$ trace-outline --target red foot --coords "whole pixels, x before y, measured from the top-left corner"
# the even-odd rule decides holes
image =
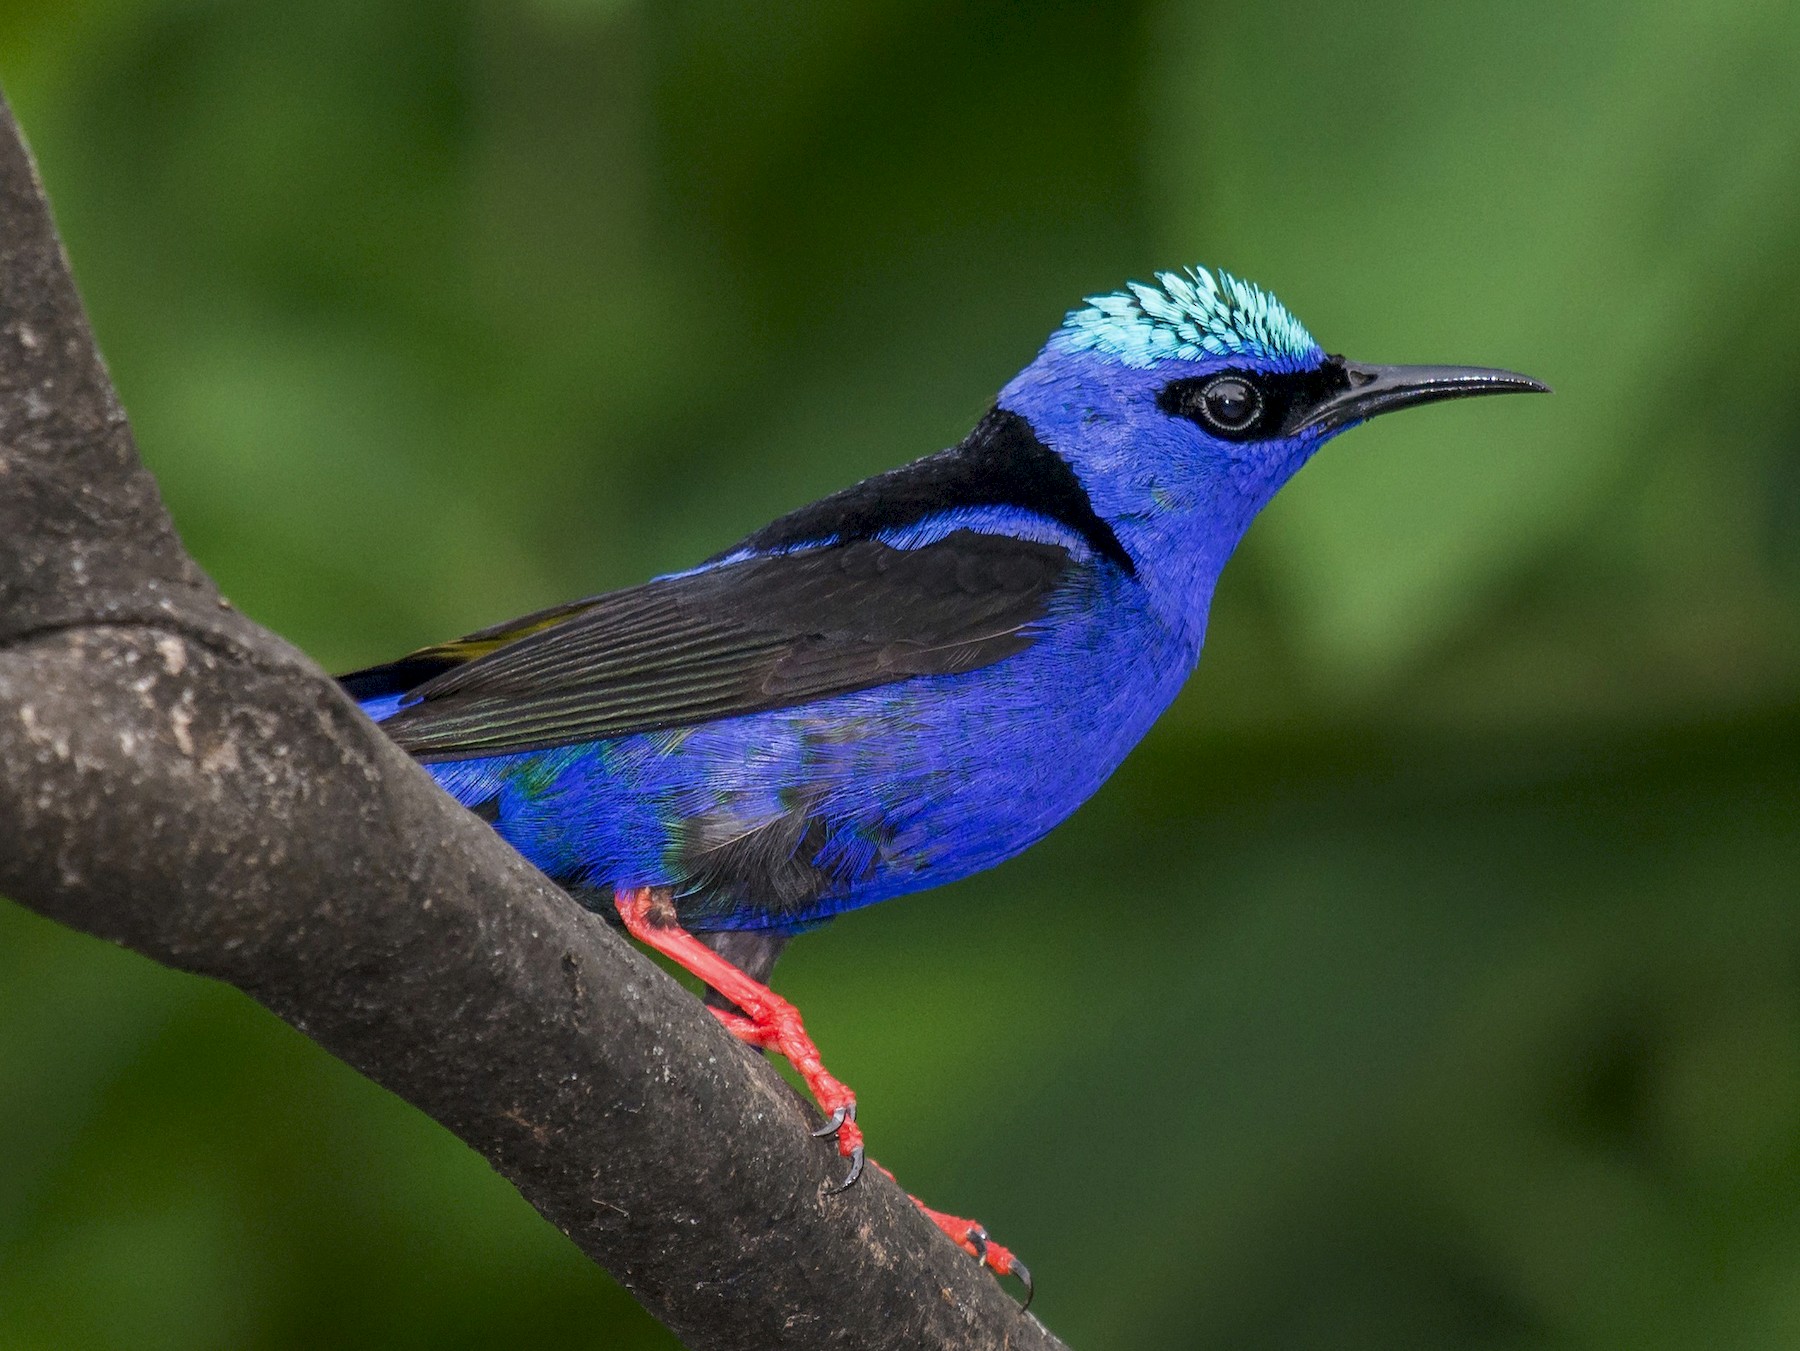
[[[975,1222],[937,1211],[909,1193],[909,1197],[925,1216],[963,1250],[976,1258],[999,1276],[1014,1275],[1027,1291],[1020,1311],[1028,1308],[1034,1296],[1034,1285],[1028,1268],[1007,1248],[991,1240],[984,1227]]]
[[[840,1154],[851,1160],[850,1169],[837,1191],[849,1187],[861,1174],[865,1156],[863,1136],[855,1121],[856,1102],[853,1092],[825,1069],[819,1051],[805,1030],[797,1008],[763,984],[756,981],[679,927],[667,899],[651,888],[616,892],[615,903],[628,932],[651,948],[666,955],[736,1005],[743,1013],[714,1009],[722,1024],[734,1035],[752,1045],[775,1050],[789,1061],[829,1119],[814,1135],[836,1137]]]
[[[666,955],[736,1005],[742,1012],[714,1008],[713,1012],[728,1031],[748,1044],[774,1050],[789,1060],[829,1119],[814,1135],[836,1136],[840,1153],[852,1163],[839,1191],[858,1179],[866,1161],[863,1135],[855,1120],[856,1101],[850,1089],[825,1070],[819,1052],[805,1030],[797,1008],[680,929],[667,897],[650,888],[616,892],[615,904],[629,933],[646,945]],[[957,1245],[1000,1276],[1013,1275],[1025,1286],[1027,1308],[1035,1291],[1029,1271],[1010,1250],[992,1241],[980,1224],[931,1209],[915,1197],[909,1199]]]

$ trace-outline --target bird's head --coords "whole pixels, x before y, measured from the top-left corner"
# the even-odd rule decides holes
[[[1375,415],[1429,402],[1494,393],[1546,391],[1546,386],[1521,374],[1477,367],[1365,365],[1326,353],[1275,297],[1228,274],[1195,268],[1096,297],[1071,313],[1033,362],[1002,390],[999,405],[1027,419],[1041,440],[1071,465],[1097,510],[1142,564],[1185,575],[1168,578],[1186,587],[1202,582],[1205,591],[1253,516],[1325,441]]]

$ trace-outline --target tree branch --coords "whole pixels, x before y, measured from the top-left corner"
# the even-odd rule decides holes
[[[1052,1348],[1061,1346],[875,1170],[843,1196],[825,1195],[842,1164],[774,1069],[723,1033],[702,1005],[536,872],[392,745],[308,658],[232,611],[180,545],[96,351],[28,152],[0,100],[0,765],[0,890],[49,917],[243,990],[342,1059],[456,1132],[691,1347]]]

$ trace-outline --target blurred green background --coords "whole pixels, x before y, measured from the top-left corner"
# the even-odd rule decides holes
[[[1079,296],[1182,262],[1220,264],[1273,288],[1330,348],[1371,360],[1505,364],[1553,382],[1556,397],[1436,407],[1357,431],[1322,455],[1265,515],[1222,583],[1207,661],[1177,706],[1092,805],[1033,853],[987,877],[849,917],[794,948],[777,974],[860,1099],[876,1153],[926,1198],[981,1219],[1032,1263],[1043,1317],[1078,1348],[1800,1347],[1800,11],[1788,0],[1284,4],[724,3],[0,0],[0,74],[41,160],[103,347],[186,542],[242,608],[338,669],[690,562],[810,497],[957,439]],[[0,912],[0,1349],[669,1347],[670,1338],[458,1143],[229,990],[170,973],[9,907]]]

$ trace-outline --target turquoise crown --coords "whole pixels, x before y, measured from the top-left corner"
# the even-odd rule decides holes
[[[1068,349],[1097,351],[1132,367],[1147,368],[1166,360],[1251,357],[1288,369],[1311,365],[1322,351],[1301,323],[1272,295],[1225,272],[1196,268],[1157,273],[1155,285],[1133,282],[1123,291],[1086,298],[1086,307],[1070,312],[1057,336]]]

